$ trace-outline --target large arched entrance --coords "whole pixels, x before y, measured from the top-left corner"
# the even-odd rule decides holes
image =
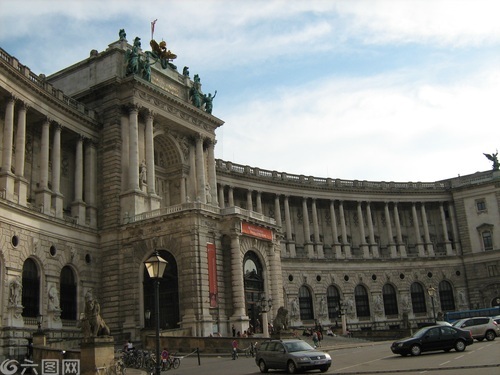
[[[178,328],[180,319],[179,306],[178,277],[178,273],[177,264],[172,254],[165,250],[158,250],[159,255],[168,262],[162,279],[160,279],[159,294],[160,326],[161,329],[171,329]],[[151,313],[149,321],[146,321],[146,327],[154,327],[154,322],[156,322],[155,309],[155,302],[154,281],[150,278],[145,266],[143,272],[143,278],[144,312],[148,311]]]
[[[250,322],[252,331],[258,332],[262,332],[262,322],[259,318],[260,311],[259,306],[259,302],[264,290],[264,285],[263,268],[260,261],[255,253],[250,251],[245,254],[243,265],[244,269],[244,281],[245,295],[246,309]]]

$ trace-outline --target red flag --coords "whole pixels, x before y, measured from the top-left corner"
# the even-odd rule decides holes
[[[157,19],[155,19],[155,20],[151,22],[151,35],[152,35],[151,39],[153,39],[154,30],[155,26],[155,24],[157,21]]]

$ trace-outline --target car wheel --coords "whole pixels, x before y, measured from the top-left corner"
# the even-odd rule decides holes
[[[465,350],[466,346],[465,342],[463,340],[459,340],[455,343],[454,347],[457,352],[461,352]]]
[[[322,366],[320,369],[320,370],[322,373],[328,371],[329,367],[330,366]]]
[[[413,356],[419,356],[421,353],[421,347],[418,345],[417,344],[413,345],[410,349],[412,357]]]
[[[491,331],[487,331],[485,337],[488,341],[493,341],[495,339],[496,335],[493,331],[489,330]]]
[[[296,366],[294,362],[290,360],[287,364],[287,372],[290,374],[295,374],[296,370]]]
[[[261,359],[259,362],[259,369],[261,373],[266,373],[268,372],[268,368],[265,362]]]
[[[482,338],[477,338],[477,341],[481,341],[480,342],[484,340],[484,337],[480,337]]]

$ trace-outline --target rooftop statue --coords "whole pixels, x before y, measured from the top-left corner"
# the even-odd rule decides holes
[[[203,95],[203,101],[205,104],[205,111],[210,114],[212,113],[213,105],[213,100],[217,94],[217,89],[212,97],[212,94],[210,93],[207,95]]]
[[[119,32],[119,36],[120,40],[126,40],[126,34],[124,29],[120,29]]]
[[[500,169],[500,164],[498,158],[498,150],[497,152],[493,154],[489,154],[483,153],[489,160],[493,162],[492,170],[496,170],[495,171]]]
[[[169,50],[167,50],[166,43],[165,41],[162,41],[158,44],[153,38],[150,42],[150,44],[152,51],[145,52],[154,59],[153,64],[159,60],[161,65],[163,69],[167,69],[168,66],[175,70],[177,70],[176,66],[170,62],[177,58],[177,56]]]

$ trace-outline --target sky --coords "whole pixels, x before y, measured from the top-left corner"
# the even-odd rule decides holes
[[[216,158],[262,169],[300,175],[369,181],[430,182],[490,170],[493,164],[483,154],[495,154],[500,147],[500,1],[496,0],[237,0],[108,0],[1,0],[0,5],[0,47],[36,73],[48,75],[87,58],[93,48],[101,52],[118,39],[119,29],[125,29],[130,44],[136,36],[141,37],[143,49],[148,49],[152,21],[156,19],[154,39],[166,41],[169,49],[178,56],[174,62],[180,71],[188,65],[191,77],[198,73],[205,93],[218,93],[213,102],[213,115],[226,122],[216,132]]]

